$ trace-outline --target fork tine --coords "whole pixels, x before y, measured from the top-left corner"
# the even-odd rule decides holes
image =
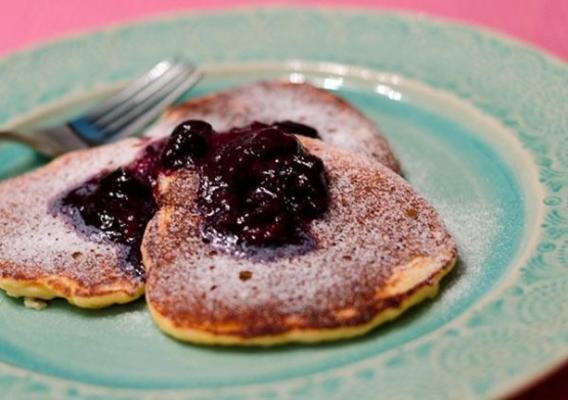
[[[125,107],[111,118],[107,119],[96,124],[97,127],[102,130],[108,132],[117,132],[131,120],[145,111],[164,96],[175,88],[176,85],[189,76],[190,72],[188,71],[183,71],[183,72],[166,81],[160,82],[160,87],[156,88],[150,92],[133,101],[128,101]]]
[[[145,102],[140,104],[122,117],[105,128],[108,133],[117,138],[132,135],[145,126],[161,114],[165,107],[172,103],[201,78],[201,74],[196,71],[189,71],[180,78],[172,81],[153,96],[147,98]]]
[[[110,123],[118,119],[134,107],[146,101],[147,98],[159,91],[162,87],[166,86],[173,80],[184,74],[193,71],[193,67],[179,63],[174,65],[166,72],[151,82],[138,92],[97,119],[92,121],[97,127],[104,129]]]
[[[175,60],[171,59],[172,60],[165,60],[157,64],[143,76],[137,79],[111,97],[86,112],[83,116],[91,121],[95,121],[142,90],[149,84],[164,74],[175,65]]]
[[[132,107],[105,126],[100,126],[99,129],[101,129],[110,135],[116,135],[134,120],[140,117],[149,110],[162,101],[163,98],[167,96],[191,76],[191,72],[187,71],[182,75],[175,78],[148,96],[141,102]]]

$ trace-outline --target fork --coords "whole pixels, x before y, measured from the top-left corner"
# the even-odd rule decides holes
[[[135,134],[160,115],[164,109],[173,103],[200,80],[201,74],[190,63],[173,60],[164,60],[157,64],[145,74],[112,96],[84,113],[62,125],[35,130],[29,133],[0,130],[0,141],[6,140],[26,144],[45,156],[54,157],[69,151],[96,146],[124,137]]]

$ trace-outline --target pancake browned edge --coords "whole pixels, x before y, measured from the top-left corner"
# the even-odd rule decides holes
[[[182,121],[190,119],[199,119],[209,122],[218,133],[236,127],[248,125],[255,121],[266,123],[288,120],[305,124],[317,129],[323,141],[332,145],[349,150],[356,154],[374,159],[400,174],[400,166],[384,136],[370,120],[346,101],[330,92],[305,83],[297,84],[281,81],[270,81],[245,85],[192,100],[168,110],[155,128],[148,132],[149,136],[160,137],[170,134],[174,127]]]
[[[0,183],[0,286],[9,296],[41,299],[64,298],[76,306],[87,308],[100,308],[116,303],[127,303],[141,296],[144,290],[144,279],[135,275],[125,257],[125,248],[120,245],[106,241],[89,239],[85,234],[80,232],[63,216],[53,211],[51,204],[63,195],[102,171],[112,170],[133,160],[147,140],[129,139],[114,144],[67,154],[45,166],[27,174]]]
[[[201,219],[194,207],[198,177],[195,172],[185,171],[160,179],[160,209],[148,225],[142,247],[147,273],[146,299],[155,322],[166,333],[182,341],[219,345],[273,345],[291,342],[317,342],[352,337],[369,331],[378,325],[394,318],[413,305],[437,294],[440,281],[452,268],[457,258],[456,245],[434,209],[400,177],[380,164],[327,145],[319,141],[299,137],[306,148],[324,161],[329,178],[331,207],[323,218],[310,223],[310,229],[317,241],[317,248],[303,255],[262,263],[216,251],[202,241],[199,231]]]

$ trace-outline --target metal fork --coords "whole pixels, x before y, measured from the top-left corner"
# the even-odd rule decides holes
[[[79,116],[62,125],[38,130],[28,133],[9,131],[0,131],[0,141],[6,140],[18,142],[30,146],[43,155],[54,157],[69,151],[99,145],[137,133],[162,113],[165,108],[173,103],[200,80],[201,75],[190,63],[172,60],[164,60],[155,65],[151,70],[106,100]]]

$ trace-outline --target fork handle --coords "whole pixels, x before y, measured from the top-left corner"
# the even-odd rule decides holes
[[[32,148],[40,153],[50,156],[54,156],[54,149],[47,143],[45,143],[33,138],[32,135],[29,135],[14,131],[8,130],[6,131],[0,130],[0,142],[6,141],[11,142],[19,143],[27,146]]]
[[[0,141],[6,141],[15,142],[27,145],[31,147],[35,147],[37,143],[30,137],[26,135],[13,131],[0,131]]]

